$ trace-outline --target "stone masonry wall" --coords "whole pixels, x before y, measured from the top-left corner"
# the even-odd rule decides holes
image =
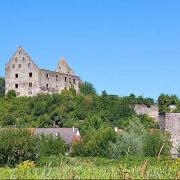
[[[145,114],[149,116],[150,117],[154,118],[156,120],[154,121],[159,121],[159,114],[158,105],[154,104],[156,105],[153,105],[150,107],[149,108],[145,105],[140,105],[136,104],[134,109],[137,114]]]
[[[165,113],[165,114],[160,116],[161,122],[161,130],[164,130],[170,133],[171,135],[171,139],[173,147],[172,149],[172,153],[173,155],[177,155],[177,149],[180,144],[180,113]]]

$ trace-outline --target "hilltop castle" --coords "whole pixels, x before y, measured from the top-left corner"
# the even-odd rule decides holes
[[[62,90],[67,89],[74,88],[78,94],[79,90],[79,86],[81,82],[80,77],[76,76],[74,72],[69,66],[66,62],[64,58],[61,59],[57,66],[56,71],[52,71],[39,68],[21,46],[18,49],[10,60],[6,65],[5,70],[6,73],[5,78],[5,91],[6,93],[11,90],[15,90],[18,97],[19,96],[34,96],[41,93],[47,93],[52,94],[57,93],[61,93]]]

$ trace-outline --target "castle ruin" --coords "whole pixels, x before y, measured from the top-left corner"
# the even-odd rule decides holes
[[[34,96],[38,94],[43,94],[41,93],[49,94],[60,93],[65,89],[69,90],[70,88],[74,88],[78,94],[79,90],[79,86],[81,82],[80,77],[76,76],[74,72],[69,66],[66,62],[64,58],[61,59],[57,66],[56,71],[52,71],[44,69],[40,69],[25,51],[22,47],[19,47],[18,49],[10,60],[6,65],[5,70],[5,91],[6,95],[9,90],[15,90],[17,96]]]

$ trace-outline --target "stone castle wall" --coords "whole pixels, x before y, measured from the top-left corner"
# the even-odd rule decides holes
[[[159,122],[160,124],[160,129],[163,131],[169,132],[171,136],[172,148],[172,155],[174,155],[174,157],[177,157],[178,151],[177,153],[177,149],[180,144],[180,113],[159,113],[158,106],[156,105],[154,105],[149,108],[145,105],[136,105],[134,109],[137,114],[145,114],[155,119],[155,121]]]
[[[160,116],[160,124],[161,130],[169,132],[171,136],[172,146],[173,144],[172,153],[174,155],[178,154],[177,153],[177,149],[180,144],[180,113],[166,113],[161,115]]]
[[[150,106],[152,107],[148,107],[145,105],[140,105],[136,104],[134,109],[137,114],[144,114],[148,115],[148,116],[153,118],[154,119],[156,120],[154,121],[159,121],[159,114],[158,105],[155,105],[157,104]]]

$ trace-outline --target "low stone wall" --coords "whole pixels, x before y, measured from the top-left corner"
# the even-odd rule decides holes
[[[158,105],[154,104],[156,105],[153,105],[150,107],[149,108],[145,105],[135,105],[135,108],[134,109],[137,114],[145,114],[149,116],[150,117],[152,117],[155,121],[159,121],[159,114]]]

